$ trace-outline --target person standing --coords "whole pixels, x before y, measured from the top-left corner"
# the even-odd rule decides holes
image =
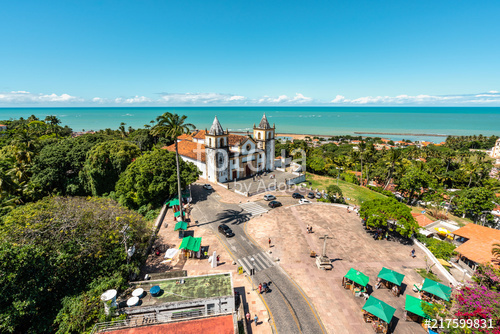
[[[255,315],[254,320],[256,327],[258,322],[258,317],[259,316]]]
[[[271,247],[271,238],[269,238],[268,243],[269,243],[269,247]]]
[[[415,256],[415,249],[412,249],[411,253],[410,254],[410,255],[413,259]]]
[[[250,318],[251,316],[249,312],[247,312],[246,317],[247,322],[250,323]]]
[[[259,283],[258,290],[259,288],[259,292],[261,295],[262,291],[262,283]]]

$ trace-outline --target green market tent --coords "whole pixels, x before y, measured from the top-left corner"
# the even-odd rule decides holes
[[[399,273],[395,271],[383,267],[381,271],[379,272],[378,277],[384,280],[388,281],[397,285],[400,286],[405,276],[405,275]]]
[[[362,309],[375,316],[383,320],[388,323],[390,323],[396,309],[382,301],[372,296],[371,295],[366,302]]]
[[[191,236],[189,236],[183,238],[180,246],[179,249],[186,249],[192,251],[197,252],[200,250],[201,242],[202,238],[195,238]]]
[[[447,286],[442,284],[426,278],[423,283],[422,288],[421,290],[427,292],[447,301],[449,301],[451,294],[451,288]]]
[[[369,281],[369,277],[364,274],[363,273],[352,268],[351,268],[344,277],[353,281],[361,285],[361,286],[365,286],[367,285]]]
[[[433,305],[429,303],[421,300],[421,299],[414,297],[410,295],[406,295],[405,306],[405,310],[412,313],[425,318],[430,319],[432,318],[424,312],[422,308],[422,303],[424,303],[428,305]]]
[[[174,213],[174,217],[179,217],[180,215],[180,211],[178,211]]]
[[[176,231],[180,229],[182,230],[186,230],[187,228],[187,222],[182,221],[178,221],[180,222],[177,222],[175,226],[174,231]]]
[[[170,206],[172,206],[179,205],[179,201],[176,197],[175,199],[173,199],[166,203]]]

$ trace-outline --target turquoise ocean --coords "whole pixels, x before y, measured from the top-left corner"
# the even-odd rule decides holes
[[[40,118],[50,115],[57,115],[62,121],[63,125],[67,125],[75,131],[88,130],[96,130],[108,128],[117,129],[121,122],[126,123],[126,127],[131,126],[135,128],[142,127],[166,111],[188,116],[187,120],[201,129],[209,128],[216,114],[223,128],[240,132],[251,131],[254,123],[258,124],[263,114],[266,114],[270,123],[275,125],[278,133],[314,134],[323,135],[353,135],[357,132],[399,133],[395,135],[369,135],[393,139],[427,140],[435,142],[444,141],[444,137],[428,136],[433,134],[448,135],[500,135],[500,107],[174,107],[99,108],[0,108],[0,120],[15,119],[21,117],[27,118],[32,114]],[[416,136],[410,136],[406,134],[421,134]]]

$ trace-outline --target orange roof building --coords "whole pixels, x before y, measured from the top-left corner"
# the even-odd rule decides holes
[[[411,213],[415,220],[419,225],[420,227],[424,227],[434,222],[434,221],[429,218],[423,214],[419,213],[415,213],[413,212]]]
[[[114,330],[103,332],[109,334],[150,334],[171,333],[194,334],[206,333],[207,334],[234,334],[233,314],[213,317],[184,321],[146,326]]]
[[[195,164],[202,173],[201,177],[213,182],[226,182],[253,176],[259,172],[275,170],[275,126],[270,126],[265,114],[257,127],[254,123],[253,136],[233,134],[223,129],[216,116],[210,130],[196,130],[189,134],[183,134],[177,138],[178,152],[182,159]],[[177,145],[173,144],[162,148],[171,151],[175,151]]]
[[[479,225],[472,223],[470,223],[452,233],[456,236],[455,240],[463,243],[454,250],[459,253],[461,260],[471,268],[474,269],[477,265],[491,262],[495,265],[495,259],[492,254],[493,244],[500,243],[500,230],[495,229]]]

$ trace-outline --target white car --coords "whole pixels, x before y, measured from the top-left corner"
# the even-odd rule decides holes
[[[203,188],[207,190],[212,190],[213,189],[211,185],[209,184],[205,184],[204,183]]]
[[[269,194],[265,195],[264,196],[264,200],[269,201],[274,200],[277,198],[273,195]]]
[[[310,203],[312,202],[307,199],[304,198],[299,200],[299,204],[312,204]]]

